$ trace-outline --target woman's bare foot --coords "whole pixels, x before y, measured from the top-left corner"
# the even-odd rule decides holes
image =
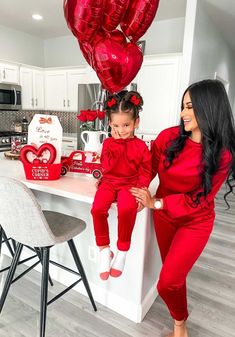
[[[175,321],[174,327],[174,331],[166,337],[188,337],[188,334],[185,321]]]

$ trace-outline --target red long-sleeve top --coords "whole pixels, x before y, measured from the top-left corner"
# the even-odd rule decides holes
[[[137,187],[148,187],[151,180],[152,173],[151,160],[151,154],[144,141],[143,141],[135,136],[133,138],[123,139],[115,139],[111,137],[104,140],[101,156],[101,163],[104,170],[103,174],[102,181],[107,181],[115,184],[122,185],[131,185]]]
[[[163,199],[163,211],[165,214],[173,219],[179,219],[182,217],[189,219],[193,217],[205,215],[214,215],[214,199],[218,191],[228,175],[231,158],[231,154],[228,150],[224,150],[222,153],[218,170],[212,179],[212,187],[211,192],[206,196],[206,200],[203,196],[200,199],[200,203],[197,207],[190,197],[191,192],[194,196],[199,192],[203,191],[201,183],[201,178],[200,171],[202,159],[202,145],[188,138],[182,151],[173,161],[172,165],[167,169],[164,165],[165,156],[164,152],[169,145],[169,142],[179,135],[179,126],[166,129],[159,134],[157,138],[153,143],[151,151],[152,153],[152,159],[153,177],[158,173],[159,181],[159,185],[155,197]]]

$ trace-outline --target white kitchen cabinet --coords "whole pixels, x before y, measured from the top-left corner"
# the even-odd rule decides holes
[[[20,83],[22,87],[22,108],[25,109],[39,110],[44,109],[44,72],[43,70],[25,67],[21,67],[20,70]]]
[[[145,56],[143,64],[137,78],[137,89],[143,97],[144,103],[142,112],[140,112],[140,123],[138,133],[143,134],[153,134],[157,135],[160,131],[166,128],[177,124],[179,120],[180,105],[179,88],[179,83],[181,67],[181,54],[167,54],[163,55]]]
[[[85,66],[84,68],[80,68],[64,70],[45,70],[45,108],[48,110],[71,111],[77,111],[78,103],[78,83],[85,83]]]
[[[77,135],[69,136],[70,135],[64,136],[63,134],[62,143],[62,155],[67,156],[69,156],[73,151],[77,150]]]
[[[19,66],[5,63],[0,63],[0,82],[16,83],[19,84]]]

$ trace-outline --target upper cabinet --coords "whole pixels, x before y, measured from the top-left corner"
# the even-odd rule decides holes
[[[16,83],[19,84],[19,66],[5,63],[0,63],[0,82]]]
[[[146,56],[140,71],[137,77],[137,89],[143,97],[144,103],[143,110],[140,114],[140,123],[138,133],[149,134],[153,134],[157,135],[161,130],[174,125],[179,122],[180,101],[179,96],[179,83],[181,67],[181,54],[165,54],[167,55],[153,56]]]
[[[21,67],[20,70],[20,83],[22,87],[22,108],[24,109],[28,109],[39,110],[44,109],[44,71],[39,69],[32,68],[26,67]]]
[[[77,111],[78,103],[78,84],[85,83],[85,67],[83,68],[77,68],[65,70],[45,70],[45,108],[48,110],[71,111]]]

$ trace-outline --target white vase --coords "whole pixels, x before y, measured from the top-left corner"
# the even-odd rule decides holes
[[[85,145],[84,150],[85,151],[89,151],[96,152],[100,154],[101,153],[102,145],[103,140],[107,137],[107,132],[103,131],[86,131],[86,130],[81,133],[81,139]],[[104,135],[103,136],[103,137],[100,136]]]

